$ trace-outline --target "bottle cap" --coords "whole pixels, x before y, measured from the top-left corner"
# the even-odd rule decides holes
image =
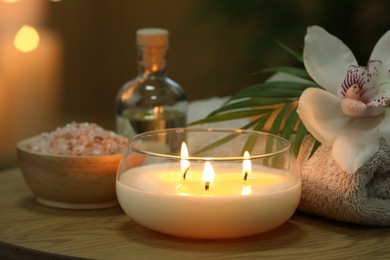
[[[138,30],[137,30],[136,34],[137,38],[137,45],[142,46],[157,47],[161,47],[168,46],[168,41],[169,31],[165,29],[159,28],[143,28]]]

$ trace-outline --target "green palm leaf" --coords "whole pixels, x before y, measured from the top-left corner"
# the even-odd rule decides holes
[[[303,56],[302,54],[291,49],[282,43],[276,40],[276,43],[279,45],[285,50],[289,53],[297,60],[302,63],[303,63]]]
[[[290,67],[273,67],[265,69],[264,69],[257,72],[251,73],[250,76],[254,76],[258,74],[265,73],[275,73],[280,72],[284,73],[301,78],[303,79],[312,81],[312,79],[306,70],[300,68]]]
[[[315,140],[315,142],[313,146],[312,150],[309,156],[309,159],[311,157],[321,144],[318,140]]]
[[[290,101],[289,99],[283,98],[278,98],[258,97],[253,97],[255,98],[244,99],[233,102],[227,103],[220,108],[210,113],[209,116],[215,115],[224,112],[239,109],[258,107],[262,107],[276,105]]]
[[[284,73],[293,76],[299,80],[287,81],[268,81],[252,85],[245,88],[234,95],[221,107],[212,112],[205,118],[191,123],[190,125],[200,124],[224,121],[243,118],[251,118],[250,123],[242,127],[242,129],[248,129],[252,127],[257,131],[268,131],[272,134],[280,135],[285,138],[292,141],[292,148],[293,152],[297,157],[305,136],[309,134],[299,117],[296,110],[301,95],[304,90],[310,87],[321,88],[318,84],[313,81],[305,69],[290,67],[271,67],[252,74],[265,73],[271,72],[276,73]],[[295,57],[299,61],[303,63],[303,56],[279,42],[278,43],[284,49]],[[256,138],[248,138],[242,153],[246,150],[251,152],[256,142]],[[231,140],[232,136],[228,136],[209,145],[202,150],[209,149]],[[321,144],[316,140],[310,155],[310,157]]]
[[[307,129],[305,127],[302,122],[300,122],[293,142],[292,143],[292,147],[293,153],[297,156],[298,156],[301,145],[304,139],[304,138],[308,133]],[[315,152],[311,152],[311,154],[313,153]]]
[[[282,108],[278,111],[277,115],[273,122],[272,126],[269,132],[272,134],[278,134],[279,132],[280,127],[282,123],[282,121],[285,116],[287,110],[290,105],[290,103],[285,103]]]
[[[314,83],[308,83],[286,82],[274,81],[272,82],[266,82],[253,85],[243,89],[233,96],[229,101],[229,102],[233,100],[254,97],[282,98],[297,98],[301,95],[304,90],[310,87],[320,87]]]
[[[299,117],[296,111],[296,105],[294,109],[293,107],[288,117],[285,126],[281,134],[281,136],[285,138],[286,139],[290,140],[293,133],[296,125],[299,120]],[[297,103],[296,101],[295,105]]]
[[[258,131],[262,131],[262,130],[269,119],[271,113],[268,114],[263,116],[254,121],[256,124],[253,130]],[[254,136],[250,136],[246,142],[246,143],[244,146],[242,152],[241,150],[241,154],[244,154],[245,151],[247,151],[250,153],[252,153],[252,151],[256,142],[257,138]]]
[[[268,113],[272,111],[272,109],[270,108],[260,108],[256,109],[249,109],[240,111],[236,111],[215,115],[213,115],[200,120],[195,121],[189,124],[190,126],[200,124],[217,122],[231,120],[256,116]]]

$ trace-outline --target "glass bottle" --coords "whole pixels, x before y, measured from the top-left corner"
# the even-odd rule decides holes
[[[137,31],[136,35],[137,39],[138,57],[139,72],[136,78],[124,84],[117,94],[116,104],[116,129],[118,134],[128,137],[144,132],[161,129],[180,127],[186,126],[186,115],[188,102],[184,91],[179,84],[168,77],[166,73],[166,61],[165,57],[168,47],[168,39],[169,33],[166,29],[154,28],[144,28]]]

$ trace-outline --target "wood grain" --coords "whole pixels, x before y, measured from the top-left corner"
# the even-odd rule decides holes
[[[35,259],[41,256],[56,258],[62,258],[66,256],[100,259],[206,259],[214,258],[233,259],[238,258],[263,259],[390,259],[390,228],[368,227],[342,223],[300,213],[295,214],[292,219],[278,228],[266,233],[241,239],[223,240],[191,240],[173,237],[158,233],[142,227],[129,219],[119,207],[109,209],[93,210],[62,210],[42,206],[36,202],[32,194],[24,183],[19,169],[14,168],[0,172],[0,207],[2,212],[0,216],[0,258],[4,257],[18,259]]]

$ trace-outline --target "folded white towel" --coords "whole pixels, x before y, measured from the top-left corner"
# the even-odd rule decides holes
[[[379,150],[360,168],[353,174],[347,173],[340,169],[332,158],[331,151],[331,147],[320,146],[313,156],[307,161],[308,152],[311,147],[308,140],[302,148],[302,152],[298,158],[301,170],[302,184],[302,195],[299,208],[300,210],[340,221],[370,225],[385,226],[390,226],[390,147],[382,142]]]

